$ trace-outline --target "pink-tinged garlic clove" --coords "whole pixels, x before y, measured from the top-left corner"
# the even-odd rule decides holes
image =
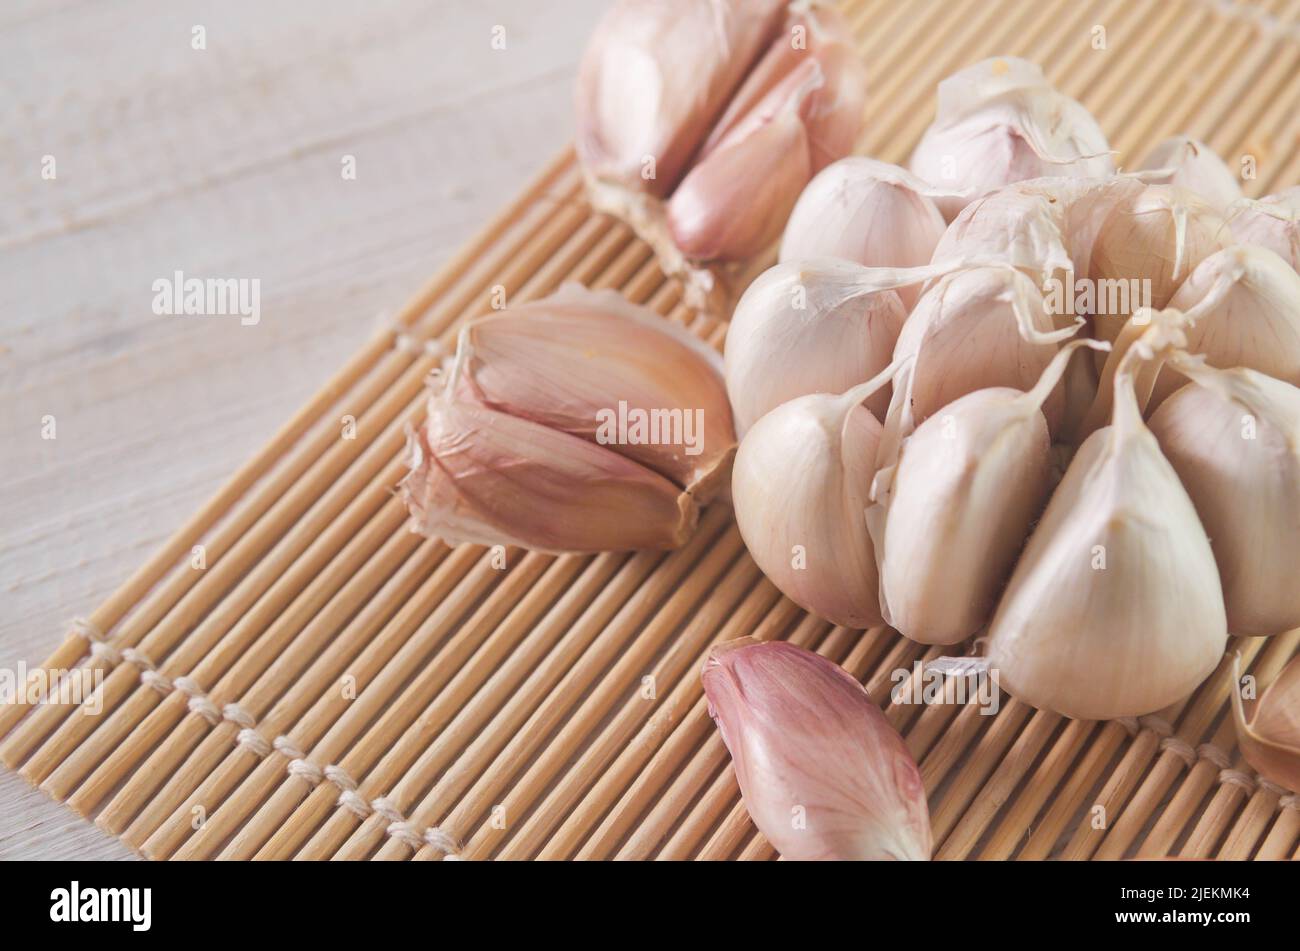
[[[1239,654],[1233,664],[1235,687],[1233,691],[1233,713],[1239,745],[1246,760],[1265,779],[1294,793],[1300,793],[1300,657],[1293,657],[1283,670],[1266,688],[1258,700],[1243,698]]]
[[[692,497],[663,477],[603,447],[562,432],[477,405],[448,400],[441,393],[430,400],[428,421],[411,432],[408,446],[410,471],[400,486],[417,531],[453,544],[516,545],[544,552],[588,552],[679,548],[695,528],[697,510]]]
[[[904,742],[857,681],[836,664],[816,654],[784,642],[758,642],[745,637],[714,646],[700,674],[711,713],[730,753],[747,810],[756,825],[786,860],[926,860],[931,857],[932,839],[925,790],[917,767]]]

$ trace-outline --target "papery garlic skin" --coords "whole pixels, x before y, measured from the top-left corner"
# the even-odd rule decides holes
[[[730,98],[775,35],[785,11],[785,0],[618,0],[603,17],[584,52],[577,78],[577,150],[584,167],[596,178],[665,198],[687,172],[688,162],[727,107]]]
[[[677,548],[686,542],[695,527],[698,512],[692,497],[663,477],[606,448],[526,420],[437,394],[430,400],[428,420],[412,433],[408,446],[410,471],[400,488],[413,517],[413,529],[451,544],[516,545],[544,552],[586,552]]]
[[[1242,244],[1264,247],[1276,253],[1296,271],[1300,271],[1300,186],[1295,186],[1279,193],[1257,200],[1244,199],[1235,203],[1228,211],[1227,217],[1235,239]]]
[[[1165,401],[1147,423],[1191,498],[1210,539],[1222,583],[1229,631],[1237,635],[1272,635],[1300,627],[1300,585],[1296,584],[1296,568],[1300,563],[1300,389],[1249,369],[1220,370],[1182,360],[1178,365],[1195,377]]]
[[[1113,208],[1105,219],[1092,250],[1090,276],[1094,283],[1122,281],[1138,283],[1139,290],[1149,291],[1149,300],[1135,300],[1129,294],[1130,308],[1096,313],[1093,320],[1094,335],[1101,340],[1116,341],[1125,322],[1140,305],[1160,309],[1170,305],[1174,294],[1202,261],[1233,241],[1223,216],[1196,194],[1173,185],[1148,185],[1139,193]]]
[[[963,196],[951,195],[938,199],[939,209],[950,221],[976,197],[1010,183],[1049,176],[1104,177],[1114,173],[1108,142],[1092,115],[1077,102],[1052,88],[1037,65],[1015,57],[997,57],[974,64],[939,82],[937,115],[911,156],[910,171],[936,187],[964,192]]]
[[[549,297],[471,320],[460,334],[455,396],[600,444],[608,432],[607,421],[625,406],[630,414],[661,422],[659,438],[645,442],[603,442],[606,448],[660,473],[705,503],[726,486],[736,440],[719,354],[682,328],[608,290],[592,291],[570,283]]]
[[[1080,719],[1107,719],[1148,714],[1188,696],[1217,666],[1227,641],[1227,623],[1220,579],[1210,543],[1191,500],[1151,432],[1142,423],[1133,389],[1132,354],[1116,379],[1116,422],[1092,434],[1079,448],[1017,564],[989,628],[987,661],[1009,693],[1032,706]]]
[[[762,417],[743,437],[733,466],[732,501],[739,530],[755,563],[780,591],[803,608],[834,623],[853,628],[867,628],[880,623],[876,561],[864,519],[882,426],[852,391],[847,395],[812,394],[782,404]]]
[[[1075,332],[1076,326],[1057,332],[1042,295],[1027,276],[1010,268],[978,267],[959,270],[937,279],[925,292],[900,331],[892,359],[914,358],[910,376],[911,412],[918,424],[966,394],[994,386],[1030,390],[1058,350],[1059,342]],[[1065,389],[1057,387],[1044,403],[1043,412],[1053,433],[1060,428],[1065,408]]]
[[[794,398],[818,392],[838,393],[871,378],[889,364],[900,331],[907,315],[897,292],[884,283],[874,284],[859,266],[832,259],[784,263],[769,269],[749,286],[731,318],[724,350],[725,377],[738,431],[745,434],[765,413]],[[883,420],[890,399],[888,386],[870,398],[868,408]]]
[[[1193,323],[1185,330],[1188,352],[1204,355],[1210,365],[1220,367],[1244,366],[1295,385],[1300,385],[1300,276],[1279,257],[1268,249],[1236,244],[1204,259],[1173,297],[1169,306],[1187,313]],[[1186,380],[1170,366],[1161,371],[1146,410],[1153,411]]]
[[[745,638],[714,646],[700,674],[711,712],[729,752],[746,807],[757,828],[786,860],[928,860],[933,849],[926,793],[917,767],[903,740],[855,679],[828,659],[785,642],[758,642]]]
[[[1238,179],[1219,156],[1207,144],[1183,135],[1167,138],[1148,154],[1141,166],[1141,170],[1169,170],[1172,174],[1161,183],[1184,188],[1196,194],[1221,213],[1242,197]]]
[[[1233,665],[1234,688],[1232,694],[1234,722],[1239,745],[1247,763],[1265,779],[1294,793],[1300,793],[1300,656],[1292,658],[1281,672],[1264,690],[1257,700],[1246,701],[1241,694],[1240,655],[1236,655]]]
[[[947,225],[930,195],[935,193],[926,183],[897,166],[866,157],[852,156],[838,160],[818,173],[801,193],[784,231],[779,258],[781,263],[827,257],[837,258],[872,267],[915,267],[929,264],[935,248]],[[905,306],[910,310],[920,291],[915,287],[898,289]]]
[[[728,109],[692,161],[692,168],[667,201],[667,227],[678,249],[689,259],[700,261],[741,261],[753,256],[776,241],[802,189],[817,172],[849,151],[861,127],[867,72],[855,52],[849,26],[835,10],[813,5],[795,5],[771,46],[738,91]]]

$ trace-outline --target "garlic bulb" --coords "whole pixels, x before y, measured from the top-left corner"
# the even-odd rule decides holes
[[[715,645],[704,664],[701,678],[712,715],[731,757],[747,811],[761,832],[786,860],[929,860],[932,838],[924,787],[917,767],[904,742],[857,681],[837,665],[819,655],[782,641],[760,642],[743,638]]]
[[[677,246],[689,259],[738,261],[750,257],[775,242],[802,189],[819,170],[849,152],[861,126],[866,84],[865,67],[856,55],[848,24],[833,9],[794,3],[784,25],[693,159],[692,169],[674,191],[667,205],[667,225]]]
[[[1025,390],[1033,386],[1058,350],[1058,343],[1077,332],[1080,322],[1056,331],[1041,292],[1024,273],[1009,267],[974,267],[944,275],[928,288],[903,326],[893,353],[893,359],[914,358],[909,377],[911,415],[920,423],[960,397],[988,387],[1008,387]],[[1065,407],[1065,391],[1058,386],[1049,394],[1042,407],[1052,433],[1060,429]]]
[[[1098,306],[1093,315],[1094,336],[1113,342],[1132,313],[1140,306],[1162,309],[1169,305],[1174,294],[1202,260],[1231,243],[1231,236],[1222,216],[1197,195],[1173,185],[1148,185],[1140,192],[1111,209],[1100,229],[1091,256],[1090,278],[1100,287],[1116,287],[1121,281],[1133,289],[1130,293],[1119,295],[1097,293]]]
[[[611,290],[593,291],[568,283],[552,296],[472,320],[461,331],[457,351],[456,396],[602,445],[665,476],[704,503],[727,484],[736,439],[718,353],[688,332]]]
[[[1237,178],[1219,156],[1206,144],[1186,136],[1178,135],[1164,140],[1146,158],[1141,166],[1142,170],[1162,170],[1170,173],[1161,183],[1183,188],[1196,194],[1219,212],[1223,212],[1234,202],[1241,198],[1241,188]]]
[[[732,497],[738,528],[753,559],[771,582],[795,603],[821,617],[846,627],[865,628],[880,624],[876,562],[864,519],[882,427],[862,403],[888,383],[897,367],[892,366],[873,379],[840,395],[817,393],[782,403],[755,423],[741,441],[733,468]]]
[[[427,421],[408,435],[409,473],[400,484],[416,530],[452,543],[509,544],[550,552],[584,552],[678,547],[690,536],[697,518],[696,499],[706,500],[726,488],[735,441],[718,355],[682,330],[610,291],[593,292],[569,284],[551,297],[471,320],[462,328],[456,354],[447,372],[434,374]]]
[[[833,257],[872,267],[912,267],[928,265],[947,224],[930,196],[938,193],[919,179],[895,165],[860,156],[851,156],[833,163],[817,174],[802,192],[787,223],[781,244],[779,260],[783,262]],[[899,294],[908,310],[914,305],[918,291],[912,287],[899,288]]]
[[[1257,200],[1241,199],[1228,210],[1228,220],[1235,239],[1240,243],[1265,247],[1275,252],[1295,270],[1300,271],[1300,186],[1295,186],[1280,193]]]
[[[1041,406],[1055,388],[1073,351],[1082,346],[1105,347],[1094,340],[1080,340],[1061,348],[1030,392],[998,386],[967,393],[927,420],[902,442],[897,460],[882,460],[867,518],[873,535],[880,572],[880,605],[884,621],[920,643],[953,644],[972,636],[989,621],[998,595],[1051,488],[1051,439]]]
[[[966,193],[938,198],[939,208],[950,221],[975,197],[1010,183],[1048,176],[1095,177],[1111,175],[1114,169],[1107,140],[1091,114],[1077,102],[1052,88],[1037,65],[1013,56],[983,60],[956,73],[939,83],[937,116],[912,154],[910,170],[931,185]]]
[[[726,384],[739,432],[743,434],[763,415],[784,402],[810,393],[841,392],[874,376],[889,364],[906,313],[896,289],[911,276],[920,281],[929,271],[870,270],[843,261],[824,259],[780,264],[764,272],[745,292],[729,324],[724,353]],[[889,389],[885,386],[869,400],[868,407],[882,421],[889,403]]]
[[[1236,656],[1233,667],[1235,688],[1232,692],[1234,722],[1239,745],[1246,760],[1261,776],[1279,786],[1300,794],[1300,657],[1293,657],[1257,700],[1246,701],[1242,696],[1240,669],[1240,654]]]
[[[1170,364],[1193,381],[1167,398],[1147,423],[1191,498],[1210,538],[1222,584],[1229,630],[1238,635],[1271,635],[1300,627],[1300,587],[1295,582],[1295,568],[1300,562],[1300,388],[1249,369],[1218,370],[1195,358],[1173,357]]]
[[[408,464],[412,470],[401,483],[402,495],[413,517],[413,529],[451,544],[517,545],[547,553],[676,548],[684,544],[694,530],[698,512],[691,496],[661,476],[605,448],[545,426],[476,405],[449,400],[437,395],[430,400],[428,420],[410,434]]]
[[[750,69],[772,39],[784,15],[785,0],[739,0],[703,3],[686,0],[619,0],[603,17],[585,50],[578,72],[576,148],[585,170],[597,180],[666,198],[686,173],[690,161]]]
[[[988,666],[998,671],[1002,687],[1032,706],[1080,719],[1103,719],[1148,714],[1187,696],[1216,667],[1226,645],[1227,627],[1222,590],[1210,542],[1186,491],[1141,418],[1134,389],[1137,364],[1182,341],[1158,323],[1131,349],[1115,376],[1115,422],[1091,435],[1076,453],[1015,568],[989,628]]]

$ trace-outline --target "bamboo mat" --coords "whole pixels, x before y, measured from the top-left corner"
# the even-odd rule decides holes
[[[0,760],[150,858],[548,858],[773,859],[774,853],[749,822],[702,696],[696,672],[710,643],[742,635],[788,638],[836,660],[861,679],[906,736],[929,788],[938,858],[1296,857],[1300,836],[1297,800],[1255,779],[1234,747],[1228,662],[1186,702],[1136,722],[1072,722],[1007,699],[993,718],[971,705],[889,705],[890,673],[940,653],[885,630],[849,631],[809,617],[779,595],[748,558],[727,509],[714,505],[689,546],[677,552],[551,557],[509,549],[503,562],[481,547],[450,547],[409,534],[392,488],[402,473],[403,428],[422,416],[422,382],[461,319],[486,311],[495,288],[514,302],[543,296],[565,279],[616,289],[721,345],[726,326],[690,314],[629,230],[585,208],[572,154],[562,154],[294,417],[112,597],[74,627],[44,667],[101,669],[100,716],[57,703],[0,707]],[[1259,167],[1247,193],[1265,194],[1300,182],[1300,0],[1216,4],[1210,0],[1102,0],[868,0],[846,4],[873,79],[862,153],[902,162],[932,116],[936,81],[960,67],[991,54],[1021,55],[1041,63],[1052,82],[1090,107],[1129,166],[1165,135],[1182,131],[1209,142],[1232,166],[1249,154]],[[1298,649],[1299,631],[1268,639],[1233,639],[1246,667],[1265,684]],[[346,438],[343,417],[355,417],[355,438]]]

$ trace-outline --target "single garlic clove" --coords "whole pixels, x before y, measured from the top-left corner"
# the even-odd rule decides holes
[[[1259,246],[1274,251],[1296,271],[1300,271],[1300,186],[1295,186],[1277,194],[1257,200],[1240,199],[1228,211],[1228,223],[1236,240],[1242,244]]]
[[[779,260],[785,262],[833,257],[872,267],[915,267],[928,265],[947,225],[930,195],[937,194],[924,182],[897,166],[860,156],[850,156],[827,166],[804,188],[784,229]],[[909,311],[915,303],[920,290],[906,286],[897,291]]]
[[[782,641],[760,642],[743,638],[715,645],[705,662],[701,678],[712,715],[731,757],[747,811],[761,832],[786,860],[928,860],[932,854],[932,837],[925,791],[918,768],[905,743],[857,681],[837,665],[819,655]]]
[[[879,460],[881,467],[892,466],[894,471],[878,482],[875,499],[867,514],[880,567],[880,601],[884,620],[905,636],[923,643],[955,644],[977,633],[990,619],[998,596],[1051,489],[1051,440],[1041,405],[1056,388],[1073,351],[1083,346],[1100,347],[1096,341],[1084,340],[1067,345],[1055,357],[1029,392],[998,387],[967,393],[924,422],[901,443],[896,459]]]
[[[1080,447],[1033,532],[1002,597],[989,629],[988,658],[1004,689],[1030,705],[1079,719],[1106,719],[1147,714],[1187,697],[1216,666],[1226,645],[1227,623],[1220,579],[1208,537],[1177,474],[1142,421],[1134,391],[1136,362],[1154,351],[1155,343],[1133,348],[1115,378],[1116,422],[1092,434]]]
[[[408,445],[410,473],[401,481],[402,494],[412,514],[414,529],[452,544],[516,545],[545,552],[587,552],[675,548],[684,544],[694,529],[698,512],[692,497],[663,477],[610,450],[562,432],[477,405],[451,400],[442,392],[430,399],[428,421],[410,433]]]
[[[738,528],[754,561],[779,590],[798,605],[832,622],[857,629],[880,624],[876,562],[864,519],[882,427],[861,402],[884,386],[896,368],[890,367],[876,378],[841,395],[813,394],[783,403],[757,421],[742,439],[733,468],[732,497]]]
[[[906,313],[896,291],[898,272],[870,272],[846,262],[826,259],[776,265],[764,273],[747,288],[729,324],[724,354],[726,383],[739,432],[745,433],[760,417],[786,401],[812,393],[841,392],[874,376],[889,364]],[[883,420],[890,399],[887,386],[868,400],[868,408]]]
[[[934,186],[961,192],[938,199],[940,210],[950,221],[976,197],[1011,183],[1048,176],[1094,177],[1111,175],[1114,169],[1107,140],[1092,116],[1079,103],[1052,88],[1037,65],[1011,56],[983,60],[950,76],[939,84],[937,116],[912,154],[910,170]]]
[[[719,354],[685,330],[611,291],[591,291],[571,283],[549,297],[472,320],[461,332],[455,377],[457,398],[473,400],[483,405],[604,446],[663,475],[705,503],[726,486],[736,441]]]
[[[799,100],[792,100],[786,109],[742,138],[724,139],[719,148],[692,169],[667,205],[667,226],[678,249],[690,259],[739,261],[758,254],[774,241],[805,183],[813,174],[805,129],[798,114]],[[810,76],[816,78],[816,64],[809,61]]]
[[[1210,365],[1222,367],[1244,366],[1300,386],[1300,276],[1271,250],[1238,244],[1204,258],[1172,298],[1169,306],[1184,311],[1192,321],[1186,332],[1188,352],[1204,355]],[[1170,366],[1160,372],[1147,410],[1154,410],[1186,381]]]
[[[1131,198],[1112,209],[1101,227],[1092,251],[1090,277],[1097,288],[1111,288],[1124,281],[1131,290],[1125,295],[1097,292],[1097,300],[1119,302],[1120,306],[1097,307],[1093,319],[1094,337],[1114,342],[1128,318],[1141,306],[1159,309],[1169,306],[1176,291],[1202,261],[1231,242],[1231,235],[1221,214],[1196,195],[1174,185],[1149,185]]]
[[[1300,656],[1293,657],[1278,676],[1268,685],[1257,701],[1243,698],[1239,653],[1233,663],[1234,689],[1232,693],[1234,722],[1239,745],[1247,762],[1265,779],[1294,793],[1300,793]]]
[[[1242,196],[1238,179],[1219,156],[1207,144],[1183,135],[1177,135],[1164,140],[1146,157],[1141,166],[1141,170],[1164,170],[1170,173],[1161,183],[1184,188],[1198,195],[1219,212],[1223,212]]]
[[[692,0],[619,0],[601,20],[584,53],[577,80],[577,149],[583,165],[594,178],[665,198],[686,173],[691,156],[698,150],[731,98],[778,29],[786,7],[784,0],[719,0],[705,4]]]
[[[971,202],[954,219],[936,247],[932,265],[965,266],[993,262],[1019,268],[1046,292],[1055,292],[1066,305],[1056,309],[1059,316],[1073,316],[1076,294],[1074,278],[1089,275],[1093,246],[1110,211],[1142,191],[1146,185],[1129,175],[1100,179],[1078,178],[1043,178],[1011,184]]]
[[[678,250],[697,261],[742,261],[757,254],[776,241],[802,189],[819,170],[850,150],[861,126],[865,89],[865,70],[852,47],[852,39],[846,23],[832,10],[814,6],[793,8],[789,19],[694,159],[693,167],[667,204],[667,225]]]
[[[1248,369],[1218,370],[1197,359],[1177,358],[1173,364],[1193,379],[1162,403],[1148,424],[1193,502],[1210,539],[1222,582],[1229,630],[1238,635],[1272,635],[1300,627],[1300,586],[1295,585],[1295,566],[1300,563],[1300,388]]]
[[[964,395],[990,387],[1031,388],[1057,352],[1060,341],[1078,331],[1077,323],[1057,332],[1041,292],[1024,273],[1005,267],[979,267],[959,270],[939,278],[926,291],[902,327],[893,355],[895,360],[912,357],[914,361],[910,376],[911,415],[920,423]],[[1065,408],[1065,389],[1058,385],[1042,406],[1052,433],[1060,430]]]

